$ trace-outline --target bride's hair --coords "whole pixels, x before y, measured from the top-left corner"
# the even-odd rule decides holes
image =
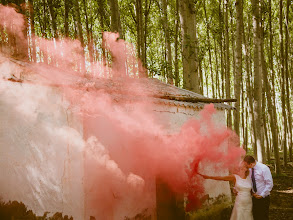
[[[248,176],[249,174],[249,168],[248,170],[246,166],[245,165],[244,161],[243,160],[242,163],[241,161],[239,165],[239,169],[238,173],[240,171],[242,167],[246,169],[245,172],[245,176]]]
[[[249,170],[248,168],[245,172],[245,173],[246,178],[249,174]]]

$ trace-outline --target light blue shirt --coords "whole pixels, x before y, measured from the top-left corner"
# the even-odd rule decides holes
[[[273,186],[273,181],[271,173],[269,167],[261,163],[257,162],[256,161],[256,165],[254,167],[254,173],[257,191],[256,194],[262,196],[263,198],[269,195],[270,195],[270,191],[272,190]],[[252,170],[252,169],[250,169],[250,176],[251,178]]]

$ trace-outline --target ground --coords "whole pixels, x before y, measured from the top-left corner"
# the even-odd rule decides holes
[[[273,175],[274,185],[273,189],[271,193],[270,219],[271,220],[293,220],[293,164],[291,161],[286,168],[282,167],[282,169],[283,175],[276,177],[273,172]]]

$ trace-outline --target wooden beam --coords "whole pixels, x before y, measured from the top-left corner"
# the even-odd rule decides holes
[[[172,100],[176,101],[180,101],[196,103],[200,102],[205,103],[218,103],[231,102],[235,102],[238,100],[236,99],[231,98],[227,99],[218,99],[204,98],[186,97],[180,96],[182,97],[177,96],[167,95],[155,95],[152,97],[158,98]]]

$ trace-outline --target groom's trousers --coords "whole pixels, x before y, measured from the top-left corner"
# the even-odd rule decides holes
[[[269,218],[269,210],[270,200],[270,196],[267,196],[267,197],[259,199],[257,199],[253,197],[253,214],[254,220],[268,220]]]

